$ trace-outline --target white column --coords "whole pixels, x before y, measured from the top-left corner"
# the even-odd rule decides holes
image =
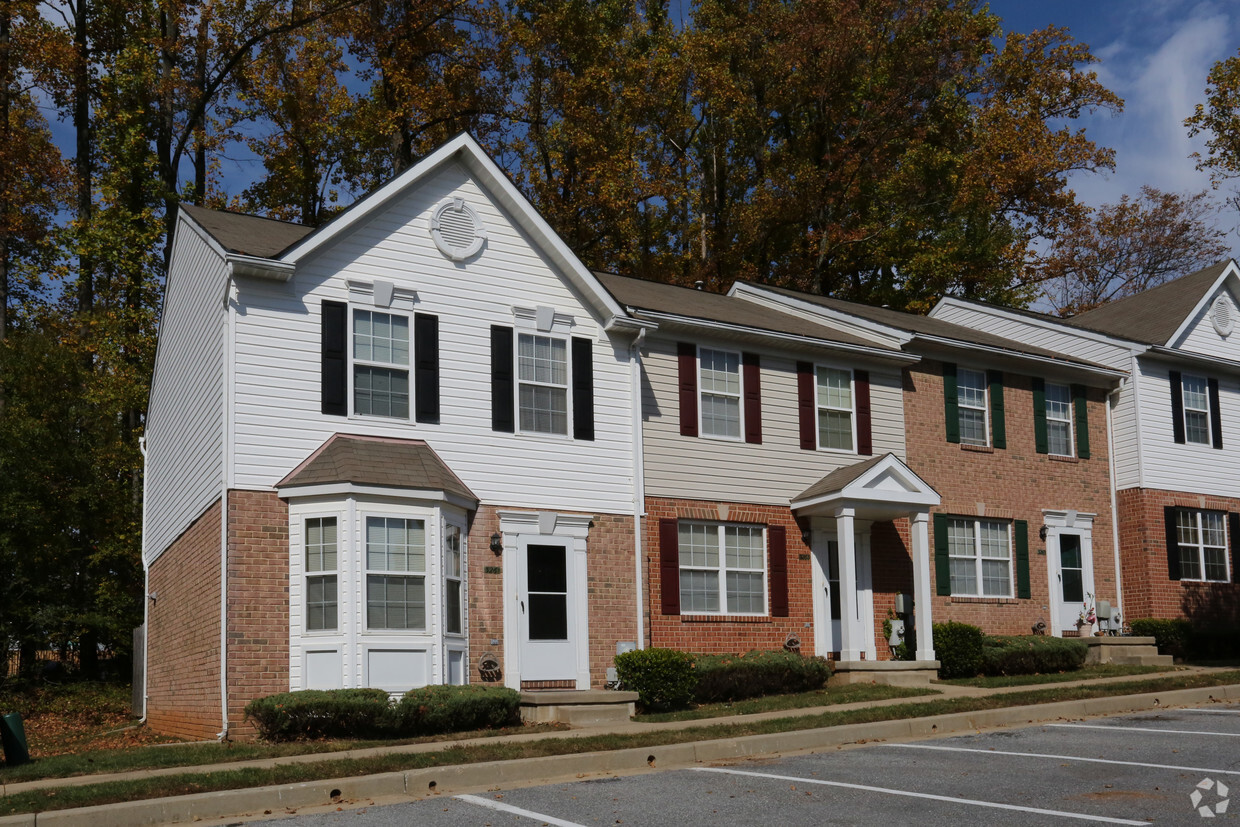
[[[837,509],[835,513],[839,559],[841,624],[840,661],[860,661],[863,648],[861,634],[857,617],[858,611],[855,528],[855,508],[846,507]]]
[[[928,531],[929,516],[928,512],[919,512],[910,517],[913,562],[916,639],[916,661],[932,661],[936,659],[933,644],[931,606],[932,596],[930,574],[930,551]]]

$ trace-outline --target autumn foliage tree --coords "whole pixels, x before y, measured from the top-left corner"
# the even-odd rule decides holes
[[[1203,134],[1207,136],[1206,155],[1195,154],[1198,169],[1208,171],[1215,189],[1229,181],[1240,179],[1240,51],[1235,55],[1214,64],[1208,75],[1205,102],[1195,105],[1194,114],[1184,121],[1191,137]],[[1229,200],[1233,208],[1240,210],[1240,192],[1233,192]]]

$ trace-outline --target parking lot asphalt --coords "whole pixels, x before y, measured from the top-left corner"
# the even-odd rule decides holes
[[[1020,826],[1062,823],[1199,825],[1240,820],[1240,704],[1229,703],[1071,721],[903,743],[876,743],[779,758],[727,761],[685,769],[513,789],[285,819],[269,823],[313,827],[404,825],[414,823],[428,827],[472,825],[673,825],[677,827],[719,827],[725,825],[897,824],[950,825],[995,822]]]

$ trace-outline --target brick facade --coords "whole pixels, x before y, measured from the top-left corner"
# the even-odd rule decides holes
[[[1240,513],[1240,498],[1222,498],[1192,493],[1135,488],[1118,491],[1117,496],[1125,619],[1182,617],[1209,622],[1240,622],[1240,583],[1211,583],[1170,580],[1168,551],[1164,520],[1166,506]],[[1232,537],[1233,548],[1229,550],[1233,574],[1240,561],[1235,550],[1237,539]]]
[[[1050,594],[1045,541],[1038,538],[1038,530],[1045,522],[1044,510],[1070,510],[1095,514],[1092,536],[1095,597],[1116,604],[1115,560],[1110,495],[1104,390],[1090,387],[1087,394],[1090,459],[1057,458],[1035,452],[1032,385],[1031,377],[1004,372],[1004,394],[1006,449],[980,448],[947,442],[945,435],[942,363],[928,359],[906,370],[904,394],[908,465],[940,494],[943,500],[933,513],[1028,521],[1031,598],[1026,600],[935,596],[932,610],[934,621],[955,620],[977,625],[990,634],[1027,634],[1039,618],[1050,624]]]
[[[220,686],[220,550],[221,527],[220,506],[218,499],[150,566],[148,589],[157,599],[149,605],[147,673],[147,724],[152,730],[193,740],[214,739],[222,726]]]

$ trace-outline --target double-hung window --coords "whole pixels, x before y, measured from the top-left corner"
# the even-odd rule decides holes
[[[564,435],[568,433],[568,356],[566,339],[550,336],[521,333],[518,337],[519,419],[520,431]]]
[[[426,600],[426,539],[425,520],[368,516],[365,521],[367,628],[373,630],[427,630]]]
[[[1047,436],[1047,447],[1050,455],[1073,457],[1073,403],[1070,386],[1048,383],[1045,386],[1045,405]]]
[[[311,631],[328,631],[338,629],[338,590],[337,567],[338,554],[337,535],[337,521],[335,517],[317,517],[306,520],[304,526],[306,617],[306,630]]]
[[[408,317],[402,315],[354,308],[353,313],[353,384],[354,412],[363,415],[408,419],[410,401],[409,384],[410,342]]]
[[[702,435],[734,438],[741,438],[741,358],[740,353],[706,348],[701,348],[699,353],[700,367],[700,393],[701,431]]]
[[[1183,403],[1184,433],[1186,442],[1207,445],[1211,444],[1210,407],[1207,379],[1203,377],[1184,374],[1181,381]]]
[[[947,522],[951,591],[952,596],[1012,597],[1012,548],[1010,526],[1008,522],[976,519],[949,518]]]
[[[989,445],[987,386],[987,377],[985,372],[963,368],[958,368],[957,375],[958,412],[960,443],[969,445],[984,446]]]
[[[462,554],[461,527],[448,523],[445,527],[443,547],[444,559],[443,565],[444,581],[444,633],[449,634],[462,634],[464,630],[462,568]]]
[[[694,614],[762,615],[766,613],[766,532],[762,526],[687,522],[681,521],[678,527],[680,606],[682,613]]]
[[[1176,532],[1179,548],[1180,578],[1184,580],[1201,580],[1215,582],[1227,582],[1229,578],[1227,558],[1227,539],[1224,512],[1178,509],[1176,513]]]
[[[817,370],[817,395],[819,448],[852,452],[854,448],[854,406],[851,371],[819,366]]]

